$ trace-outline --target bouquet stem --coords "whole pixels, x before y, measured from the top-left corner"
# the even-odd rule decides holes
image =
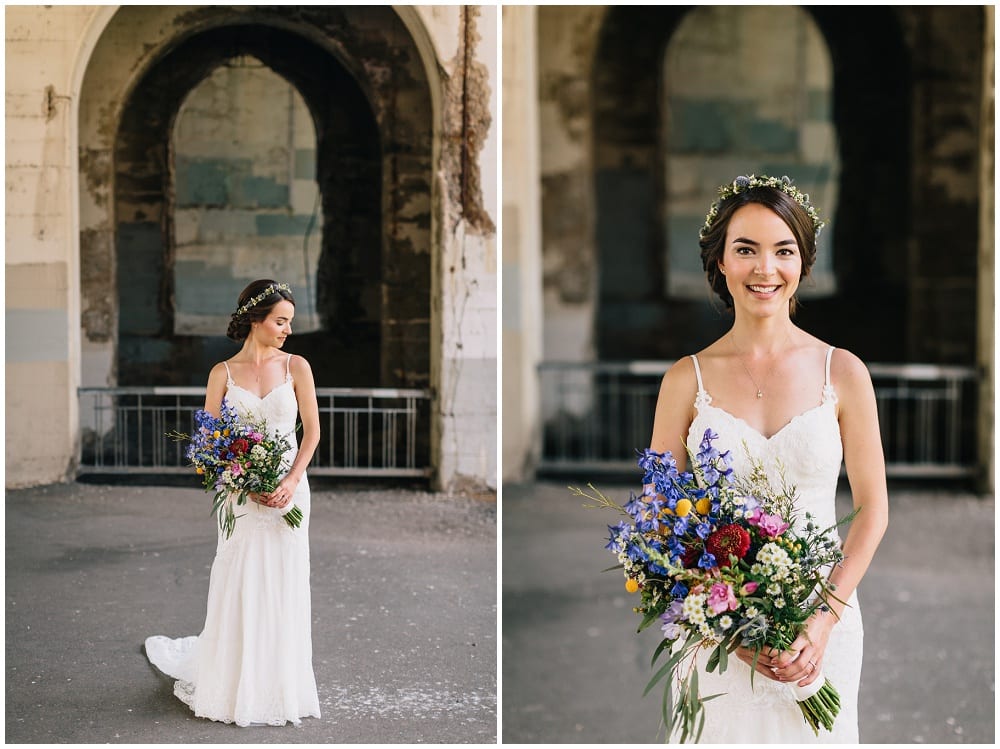
[[[822,679],[822,686],[813,694],[797,702],[804,718],[813,730],[814,734],[818,735],[820,726],[832,732],[834,721],[840,710],[840,699],[839,694],[829,680],[824,678],[821,673],[819,679],[807,688],[811,687]]]
[[[293,505],[291,509],[283,516],[286,522],[291,528],[296,529],[300,527],[303,518],[303,514],[301,510],[297,505]]]

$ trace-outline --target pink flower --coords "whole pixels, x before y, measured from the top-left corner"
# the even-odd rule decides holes
[[[719,614],[729,610],[736,610],[739,605],[731,585],[722,583],[714,583],[710,591],[707,605],[714,613]]]
[[[230,470],[233,476],[240,476],[243,472],[243,467],[238,461],[234,461],[230,466]]]
[[[249,437],[256,443],[260,443],[263,439],[263,435],[260,433],[255,431],[250,433]]]
[[[757,525],[760,531],[765,535],[771,538],[776,538],[785,532],[789,527],[789,523],[785,522],[779,515],[770,515],[762,513],[757,521]]]
[[[741,591],[745,595],[751,595],[756,591],[759,586],[757,582],[751,581],[746,583],[742,586]]]

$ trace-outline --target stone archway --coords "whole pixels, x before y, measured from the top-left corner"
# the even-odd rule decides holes
[[[643,8],[616,7],[609,11],[600,30],[593,67],[593,131],[596,209],[597,293],[595,341],[599,359],[675,358],[700,348],[725,331],[729,319],[714,307],[708,295],[698,301],[670,298],[664,291],[665,192],[661,146],[660,76],[665,48],[689,9],[669,7]],[[910,353],[906,342],[907,317],[906,278],[898,269],[905,266],[910,196],[891,185],[909,183],[910,96],[908,58],[900,25],[892,9],[855,9],[850,16],[809,8],[829,47],[834,71],[833,112],[841,154],[835,259],[837,293],[829,298],[810,300],[800,308],[798,321],[819,336],[834,339],[868,359],[905,361]]]
[[[225,59],[251,54],[287,80],[302,94],[311,112],[317,131],[316,177],[322,195],[323,235],[316,293],[324,329],[298,338],[290,349],[310,357],[319,385],[427,386],[430,382],[432,146],[434,130],[430,87],[417,46],[400,19],[388,8],[215,9],[123,8],[111,19],[93,53],[81,97],[81,285],[85,384],[150,384],[154,372],[158,383],[197,384],[228,344],[223,337],[174,336],[170,206],[172,175],[167,143],[177,109],[187,92]],[[133,276],[133,309],[123,309],[118,294],[122,261],[144,251],[156,271],[145,278]],[[136,61],[122,74],[122,47],[131,47]]]

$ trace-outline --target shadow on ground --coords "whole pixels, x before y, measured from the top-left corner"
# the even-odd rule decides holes
[[[294,726],[240,728],[197,718],[172,694],[172,681],[149,665],[141,648],[147,634],[197,635],[204,621],[209,571],[217,544],[208,495],[198,490],[143,486],[114,486],[77,483],[6,492],[6,742],[23,743],[496,743],[496,502],[491,499],[447,496],[404,490],[314,492],[310,534],[314,664],[323,716]]]

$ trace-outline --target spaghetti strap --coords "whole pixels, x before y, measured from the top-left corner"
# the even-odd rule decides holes
[[[223,363],[226,369],[227,373],[227,381],[230,383],[234,383],[234,382],[231,376],[231,372],[229,368],[228,364],[224,359]]]
[[[830,346],[827,352],[825,366],[825,386],[828,388],[832,387],[831,375],[830,373],[832,354],[835,348],[836,347]]]
[[[698,388],[698,393],[704,392],[704,387],[701,373],[699,364],[696,355],[691,354],[690,357],[692,359],[694,366],[697,380]]]
[[[290,369],[290,362],[293,354],[288,354],[286,361],[286,381],[291,380]]]

